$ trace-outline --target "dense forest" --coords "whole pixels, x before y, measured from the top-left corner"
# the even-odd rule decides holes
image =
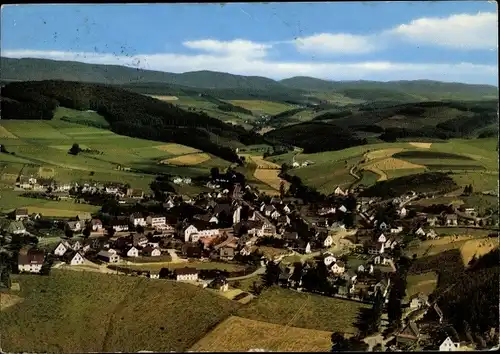
[[[303,148],[305,154],[318,152],[339,150],[354,146],[367,144],[366,139],[361,139],[347,130],[332,124],[317,122],[308,122],[289,126],[271,131],[263,136],[271,141],[275,141]]]
[[[211,134],[246,144],[257,144],[265,142],[262,137],[241,127],[226,124],[219,120],[202,113],[186,111],[171,104],[149,97],[102,85],[60,81],[39,81],[37,82],[22,82],[10,83],[3,88],[1,106],[3,119],[51,119],[55,108],[61,106],[79,110],[94,110],[106,118],[113,131],[119,134],[141,138],[183,144],[208,152],[232,162],[239,162],[238,156],[231,148],[219,145],[211,141]]]
[[[458,186],[454,181],[447,173],[439,172],[428,172],[424,173],[416,174],[395,178],[390,180],[378,182],[374,185],[369,187],[360,193],[360,196],[367,197],[383,197],[388,198],[403,195],[408,192],[408,186],[412,186],[412,190],[418,193],[424,193],[439,190],[444,192],[456,189]]]

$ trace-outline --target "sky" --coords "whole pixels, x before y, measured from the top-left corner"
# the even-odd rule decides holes
[[[225,4],[110,4],[4,5],[1,9],[1,56],[15,58],[42,58],[102,64],[112,64],[177,73],[202,70],[222,71],[234,74],[264,76],[277,80],[297,76],[308,76],[329,80],[375,80],[380,81],[426,79],[443,81],[498,85],[498,16],[495,2],[479,1],[420,1],[414,2],[229,3]]]

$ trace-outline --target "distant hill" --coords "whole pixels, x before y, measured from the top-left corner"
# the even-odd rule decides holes
[[[222,145],[222,141],[236,141],[246,145],[263,143],[264,139],[260,136],[241,127],[227,124],[204,113],[186,111],[172,104],[139,94],[105,85],[64,81],[48,80],[32,82],[15,82],[7,84],[2,90],[2,98],[1,103],[2,119],[52,119],[55,108],[59,106],[80,110],[93,110],[105,117],[110,126],[112,131],[119,134],[158,141],[173,142],[193,147],[213,154],[231,162],[239,162],[239,158],[232,148]]]
[[[302,77],[300,76],[282,80],[279,82],[288,87],[297,89],[313,91],[333,91],[341,93],[352,98],[361,98],[366,100],[383,99],[387,99],[390,91],[403,96],[399,100],[407,95],[409,99],[417,100],[438,99],[477,99],[481,98],[492,99],[497,98],[498,94],[498,88],[491,85],[476,85],[460,83],[448,83],[430,80],[398,81],[381,82],[373,81],[330,81],[309,77]],[[377,92],[381,92],[383,97],[377,97]]]
[[[319,102],[318,97],[314,97],[315,93],[334,92],[349,98],[368,101],[377,100],[391,100],[400,102],[430,100],[453,99],[471,99],[497,98],[498,88],[488,85],[473,85],[458,83],[446,83],[427,80],[382,82],[370,81],[330,81],[307,77],[295,77],[278,81],[263,77],[236,75],[227,73],[208,71],[197,71],[178,74],[113,65],[102,65],[77,62],[27,58],[16,59],[1,57],[0,64],[3,82],[16,81],[61,80],[118,85],[124,85],[123,88],[140,93],[159,94],[163,91],[180,90],[190,90],[200,93],[205,93],[223,99],[262,99],[298,102]]]

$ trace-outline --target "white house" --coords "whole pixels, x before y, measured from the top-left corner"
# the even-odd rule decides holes
[[[28,212],[28,210],[23,208],[24,209],[17,209],[14,211],[15,219],[16,221],[28,218],[29,217]]]
[[[81,230],[81,227],[82,225],[80,221],[68,221],[66,224],[66,228],[71,230],[72,231],[76,232]]]
[[[347,211],[347,208],[343,205],[342,204],[339,208],[340,211],[344,213],[348,212]]]
[[[129,257],[138,257],[139,255],[139,251],[136,247],[132,246],[126,253],[126,256]]]
[[[166,201],[163,205],[164,208],[169,209],[173,208],[175,205],[174,201],[171,199],[170,199]]]
[[[280,216],[282,215],[276,210],[274,210],[270,215],[270,216],[272,219],[276,219]]]
[[[18,257],[18,269],[20,273],[25,272],[36,273],[40,272],[44,262],[45,258],[43,251],[33,250],[23,251],[21,250]]]
[[[326,235],[328,236],[324,239],[323,244],[324,247],[331,247],[333,244],[333,237],[330,235]]]
[[[60,242],[54,251],[54,255],[59,256],[63,256],[68,250],[68,248],[64,243]]]
[[[324,258],[324,262],[326,266],[330,266],[331,264],[336,262],[336,259],[333,255],[329,254]]]
[[[334,191],[334,194],[337,195],[346,195],[346,194],[338,185]]]
[[[116,263],[118,262],[120,258],[117,254],[106,251],[100,251],[97,255],[97,257],[101,260],[105,262],[112,263]]]
[[[384,234],[382,233],[378,238],[378,242],[381,243],[385,243],[387,240]]]
[[[460,343],[456,342],[453,342],[450,337],[447,337],[442,343],[439,347],[439,351],[460,351]]]
[[[97,232],[102,231],[103,225],[102,226],[102,221],[99,219],[92,219],[91,221],[91,225],[92,231],[96,231]]]
[[[197,281],[198,279],[198,270],[194,269],[195,268],[183,267],[185,268],[175,269],[174,271],[174,275],[177,281]]]
[[[85,260],[83,256],[78,252],[76,252],[71,259],[69,263],[71,265],[79,265],[83,264]]]
[[[296,168],[300,167],[300,164],[299,163],[295,161],[295,162],[292,163],[292,167]]]
[[[311,246],[309,242],[308,242],[305,248],[305,253],[307,254],[311,253]]]
[[[22,234],[26,233],[26,229],[22,221],[20,220],[16,220],[18,221],[12,221],[9,225],[6,231],[12,234]]]
[[[146,226],[146,221],[143,215],[139,213],[133,213],[130,217],[130,222],[135,226]]]
[[[435,230],[432,229],[428,231],[426,235],[427,238],[435,239],[437,236],[437,234]]]
[[[404,207],[402,207],[402,208],[398,210],[398,214],[401,218],[405,218],[407,214],[407,209]]]
[[[126,231],[128,231],[128,225],[124,223],[117,223],[111,227],[117,232]]]
[[[166,224],[166,218],[165,216],[157,215],[149,215],[146,219],[147,226],[148,225],[152,227],[158,227],[162,226]]]
[[[159,248],[154,248],[150,246],[146,246],[142,251],[145,256],[153,257],[157,257],[161,255],[161,252]]]
[[[334,263],[332,267],[331,268],[332,273],[337,274],[343,274],[345,271],[345,266],[343,262],[339,261],[339,262]]]
[[[107,251],[108,253],[113,254],[118,254],[118,253],[115,249],[111,248],[108,248]]]
[[[216,228],[197,229],[194,225],[190,225],[184,230],[184,234],[185,242],[189,242],[190,239],[193,234],[196,234],[198,238],[208,237],[215,236],[219,235],[219,230],[220,229]]]
[[[283,208],[283,211],[285,211],[285,213],[289,214],[292,210],[288,204]]]
[[[392,228],[390,229],[390,233],[394,234],[398,234],[402,232],[403,231],[403,227],[401,226],[396,227],[398,228]]]
[[[418,228],[415,232],[416,235],[421,236],[425,236],[426,234],[426,233],[422,228]]]
[[[240,206],[238,206],[235,210],[233,214],[233,225],[239,223],[241,220],[241,213],[242,207]]]
[[[389,226],[384,222],[382,222],[381,224],[380,222],[379,229],[384,230],[386,230]]]

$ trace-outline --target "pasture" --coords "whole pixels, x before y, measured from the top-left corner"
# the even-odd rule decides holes
[[[405,251],[405,254],[409,257],[415,255],[419,258],[427,256],[432,256],[447,251],[455,249],[461,249],[469,241],[481,241],[478,243],[482,243],[488,241],[488,238],[484,237],[488,232],[484,230],[477,230],[479,231],[483,231],[482,235],[478,234],[474,235],[470,232],[465,232],[465,228],[462,232],[451,232],[446,236],[442,236],[436,239],[423,241],[413,246],[408,247]],[[466,246],[466,255],[469,255],[470,246]],[[440,231],[436,229],[436,233],[440,234]],[[476,243],[470,243],[470,245],[474,245]]]
[[[231,314],[239,305],[234,302],[192,285],[162,280],[87,272],[74,272],[53,270],[51,276],[27,275],[13,276],[21,284],[21,291],[15,293],[24,300],[2,311],[0,318],[0,326],[2,330],[2,349],[11,352],[135,352],[142,350],[183,352],[188,349],[201,339],[208,331]]]
[[[211,159],[211,156],[206,153],[193,153],[195,154],[191,154],[183,155],[161,161],[162,164],[167,164],[180,166],[184,166],[197,165],[207,161]]]
[[[286,352],[328,352],[331,348],[331,332],[292,327],[252,320],[235,316],[231,316],[215,328],[192,347],[190,349],[191,351],[238,352],[248,352],[250,349],[261,348],[271,351]]]
[[[461,247],[460,250],[465,267],[467,266],[473,257],[479,258],[479,257],[488,253],[499,246],[498,238],[485,238],[481,239],[478,239],[466,241]]]
[[[437,287],[438,275],[436,272],[431,271],[419,274],[411,274],[407,276],[406,300],[410,298],[410,297],[419,293],[422,293],[426,295],[430,295]]]
[[[239,309],[237,315],[244,318],[260,321],[288,326],[332,332],[338,331],[350,334],[358,333],[356,325],[360,309],[370,307],[368,305],[341,299],[327,297],[313,294],[303,293],[277,287],[273,287],[265,290],[257,299],[255,299],[248,305]]]
[[[58,120],[62,119],[72,122],[80,124],[86,124],[91,123],[97,124],[103,127],[109,127],[109,124],[103,116],[94,111],[89,110],[87,111],[80,111],[63,107],[57,107],[54,113],[53,119]]]
[[[166,152],[172,155],[177,155],[192,154],[196,153],[200,151],[191,147],[173,143],[169,143],[171,144],[160,145],[156,146],[156,149]]]
[[[284,180],[283,180],[278,176],[280,172],[279,170],[269,169],[264,169],[256,168],[254,174],[255,178],[261,181],[272,188],[273,189],[277,191],[279,191],[282,180],[285,184],[285,189],[288,183]]]
[[[255,113],[265,113],[271,115],[275,115],[294,108],[292,106],[287,104],[276,102],[260,100],[229,100],[228,102],[234,105],[242,107],[251,111]]]
[[[219,262],[184,262],[180,263],[174,262],[150,262],[152,263],[133,265],[128,265],[125,267],[142,271],[159,271],[163,268],[174,269],[186,267],[190,267],[195,268],[199,270],[210,270],[214,269],[223,270],[230,272],[241,271],[245,269],[245,265]]]

